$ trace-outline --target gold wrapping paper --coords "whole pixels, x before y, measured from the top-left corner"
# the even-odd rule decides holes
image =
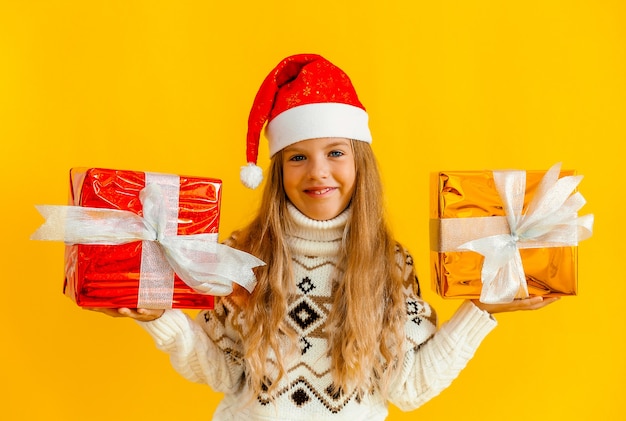
[[[494,184],[492,171],[442,171],[431,175],[431,221],[430,225],[432,285],[436,292],[444,298],[479,298],[482,290],[481,271],[484,257],[476,252],[445,251],[458,243],[454,226],[443,232],[441,220],[447,218],[492,217],[493,223],[488,220],[481,225],[473,224],[464,228],[477,232],[482,232],[481,236],[491,235],[507,228],[502,202]],[[530,296],[564,296],[577,294],[577,246],[551,247],[520,250],[523,265]],[[526,194],[524,200],[525,210],[545,171],[526,171]],[[560,176],[573,175],[574,170],[562,170]]]

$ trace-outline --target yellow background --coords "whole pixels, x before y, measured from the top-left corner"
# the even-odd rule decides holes
[[[344,69],[352,78],[368,111],[386,187],[390,219],[398,238],[414,252],[426,297],[446,321],[459,303],[441,300],[430,290],[428,252],[428,178],[430,171],[508,168],[545,169],[558,161],[586,176],[579,188],[588,201],[582,213],[596,214],[595,234],[579,246],[579,293],[539,312],[506,314],[453,385],[414,413],[404,414],[393,408],[390,419],[538,420],[626,418],[626,386],[624,203],[626,116],[626,8],[623,1],[588,0],[464,1],[375,1],[255,2],[205,1],[3,0],[0,4],[0,92],[1,186],[3,230],[0,369],[4,391],[0,396],[0,418],[9,420],[208,419],[220,396],[178,377],[147,335],[132,322],[82,310],[61,294],[64,247],[59,243],[28,241],[42,220],[32,205],[65,203],[69,167],[86,166],[212,176],[224,179],[222,236],[247,221],[259,197],[239,184],[238,167],[243,164],[247,115],[256,90],[267,73],[282,57],[299,52],[318,52]],[[267,148],[263,144],[261,165],[267,165]]]

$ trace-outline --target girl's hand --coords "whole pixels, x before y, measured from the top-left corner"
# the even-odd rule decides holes
[[[524,310],[534,310],[542,308],[558,300],[560,297],[547,297],[537,296],[524,299],[515,300],[511,303],[499,304],[486,304],[482,303],[478,300],[471,300],[477,307],[490,313],[491,314]]]
[[[115,308],[85,308],[83,309],[100,312],[112,317],[128,317],[140,321],[145,321],[143,322],[152,321],[158,319],[165,311],[161,309],[145,309]]]

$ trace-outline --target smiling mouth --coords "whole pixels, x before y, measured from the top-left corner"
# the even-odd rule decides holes
[[[333,190],[334,190],[334,188],[329,187],[325,188],[312,190],[310,189],[306,190],[307,193],[315,195],[323,195]]]

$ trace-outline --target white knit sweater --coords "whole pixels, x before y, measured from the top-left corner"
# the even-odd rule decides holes
[[[242,360],[241,338],[233,326],[242,323],[240,308],[228,297],[216,298],[215,310],[200,312],[194,321],[180,310],[167,310],[161,318],[152,322],[140,323],[154,338],[158,348],[170,354],[172,364],[179,373],[191,381],[207,384],[214,390],[225,394],[214,415],[213,420],[351,420],[384,420],[388,414],[387,402],[377,393],[360,398],[354,391],[339,395],[331,393],[330,361],[324,327],[331,303],[332,277],[344,227],[349,216],[348,211],[329,221],[317,221],[309,219],[291,206],[290,215],[296,222],[297,229],[288,240],[292,253],[297,294],[289,304],[287,322],[299,333],[301,352],[286,362],[287,375],[278,384],[276,400],[270,402],[266,396],[250,397],[245,378],[246,369]],[[389,401],[404,411],[415,409],[445,389],[466,365],[483,339],[497,325],[489,315],[468,302],[462,304],[452,318],[438,330],[434,310],[416,295],[416,277],[411,263],[404,275],[407,316],[404,359],[389,396]]]

